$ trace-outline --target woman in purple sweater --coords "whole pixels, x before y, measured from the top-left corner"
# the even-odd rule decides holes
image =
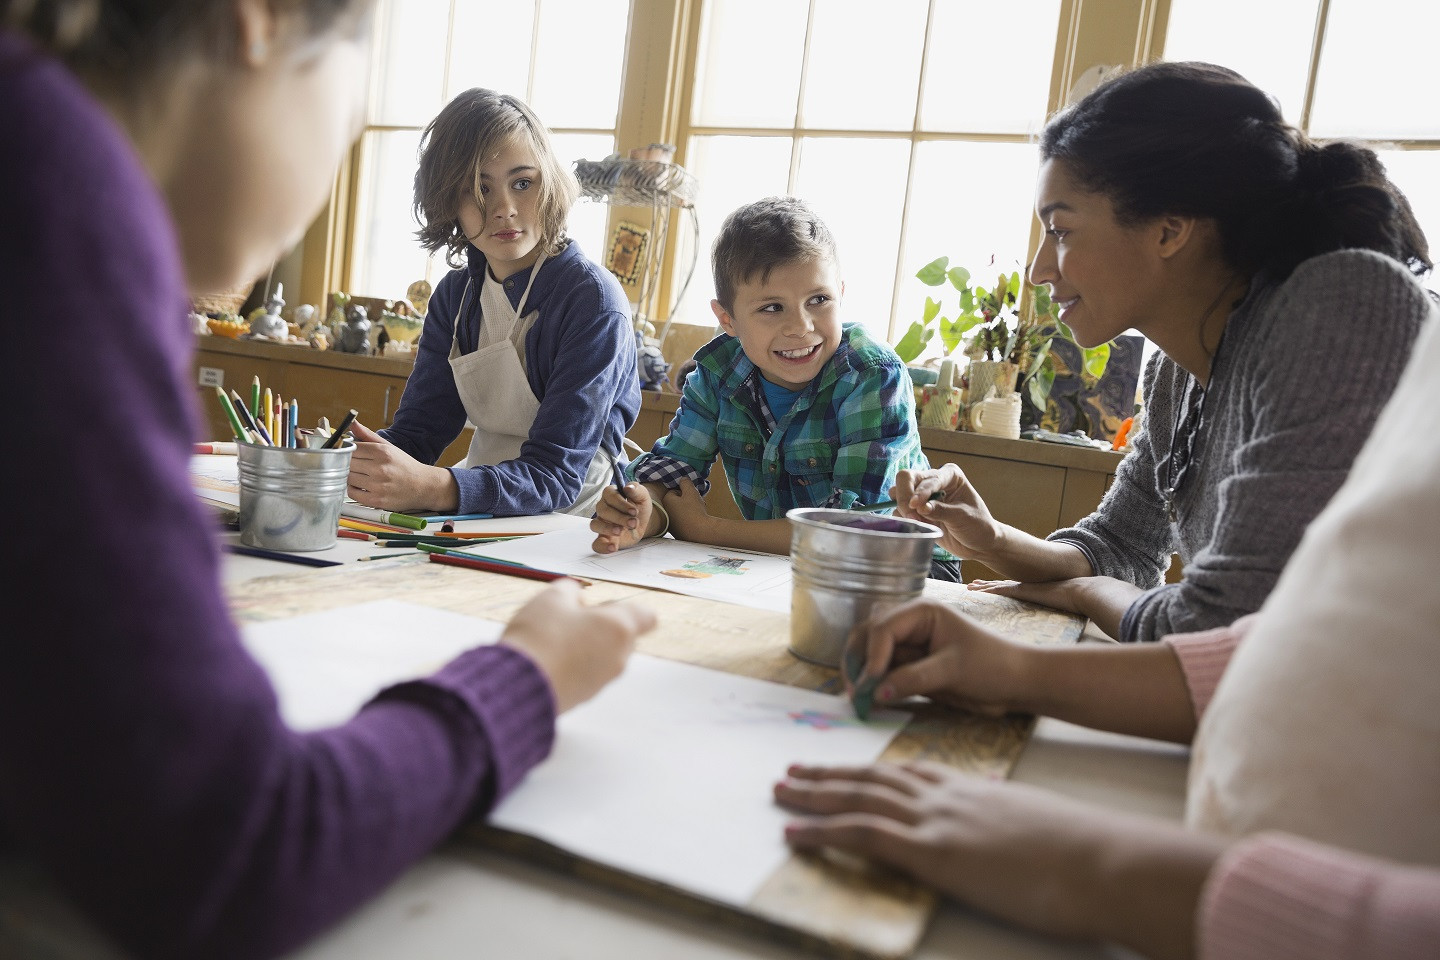
[[[39,503],[83,518],[84,542],[72,550],[6,550],[2,605],[39,627],[7,627],[0,649],[0,848],[35,860],[122,948],[143,956],[267,957],[289,950],[375,893],[465,820],[484,813],[550,751],[556,714],[591,696],[620,671],[635,638],[654,618],[632,607],[583,608],[573,582],[548,590],[516,615],[499,645],[468,651],[430,678],[387,689],[342,727],[301,735],[282,723],[268,677],[242,647],[221,591],[213,526],[190,489],[186,464],[198,421],[186,314],[187,294],[224,289],[260,273],[293,243],[327,195],[338,161],[358,132],[368,44],[370,0],[0,0],[0,233],[0,284],[9,314],[46,339],[36,351],[6,350],[0,389],[9,418],[3,495],[6,504]]]

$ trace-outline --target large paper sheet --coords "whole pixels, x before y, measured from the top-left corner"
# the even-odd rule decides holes
[[[744,906],[790,853],[783,842],[783,825],[793,817],[772,803],[772,786],[792,763],[863,764],[875,761],[909,716],[899,711],[875,711],[868,723],[859,721],[842,698],[637,654],[620,679],[561,719],[555,751],[491,815],[492,824],[545,840],[579,856],[735,906]]]
[[[876,760],[909,716],[902,711],[878,710],[862,723],[842,698],[636,654],[619,679],[560,719],[554,750],[493,813],[492,824],[544,840],[575,855],[730,905],[744,906],[788,855],[782,828],[791,816],[774,805],[770,789],[791,763],[862,764]],[[383,600],[244,627],[244,643],[271,674],[285,719],[298,729],[316,729],[343,723],[384,686],[428,674],[465,649],[495,640],[504,629],[498,623],[400,601]]]
[[[718,547],[667,538],[652,539],[614,554],[600,555],[590,549],[595,536],[587,527],[550,533],[520,540],[476,546],[468,552],[570,575],[638,585],[776,612],[790,611],[792,563],[788,556]]]
[[[189,470],[193,489],[201,498],[239,509],[238,456],[221,455],[192,455]]]
[[[429,675],[466,650],[496,641],[504,629],[499,623],[426,606],[391,600],[380,600],[286,619],[247,624],[241,633],[244,644],[269,675],[277,694],[281,715],[292,728],[305,731],[325,728],[345,723],[380,690],[392,684]]]

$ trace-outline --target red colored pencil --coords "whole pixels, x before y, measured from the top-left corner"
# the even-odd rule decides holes
[[[470,558],[451,554],[429,553],[430,562],[461,566],[501,574],[549,582],[561,579],[575,579],[583,585],[589,585],[590,581],[564,574],[532,568],[495,563],[478,558]]]

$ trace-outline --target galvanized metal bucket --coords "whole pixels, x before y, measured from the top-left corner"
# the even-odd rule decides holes
[[[328,549],[336,543],[338,522],[345,494],[354,441],[347,438],[336,449],[290,448],[238,443],[239,505],[240,540],[243,544],[271,549],[302,552]]]
[[[838,668],[851,628],[868,620],[876,606],[897,604],[922,595],[934,548],[943,531],[929,523],[901,518],[822,508],[796,508],[785,514],[791,524],[793,573],[790,652],[803,660]]]

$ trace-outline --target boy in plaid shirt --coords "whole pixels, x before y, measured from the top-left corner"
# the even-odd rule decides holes
[[[770,197],[737,209],[725,220],[711,254],[717,297],[710,303],[724,333],[699,350],[669,434],[625,469],[625,489],[606,488],[591,524],[596,552],[607,554],[669,531],[682,540],[782,554],[790,552],[791,530],[784,513],[795,507],[849,508],[886,500],[898,470],[927,468],[915,422],[912,384],[902,362],[890,347],[873,339],[857,324],[840,322],[842,283],[833,235],[803,201],[790,197]],[[708,516],[703,505],[710,468],[718,452],[743,522]],[[937,549],[930,576],[959,582],[959,560]]]

